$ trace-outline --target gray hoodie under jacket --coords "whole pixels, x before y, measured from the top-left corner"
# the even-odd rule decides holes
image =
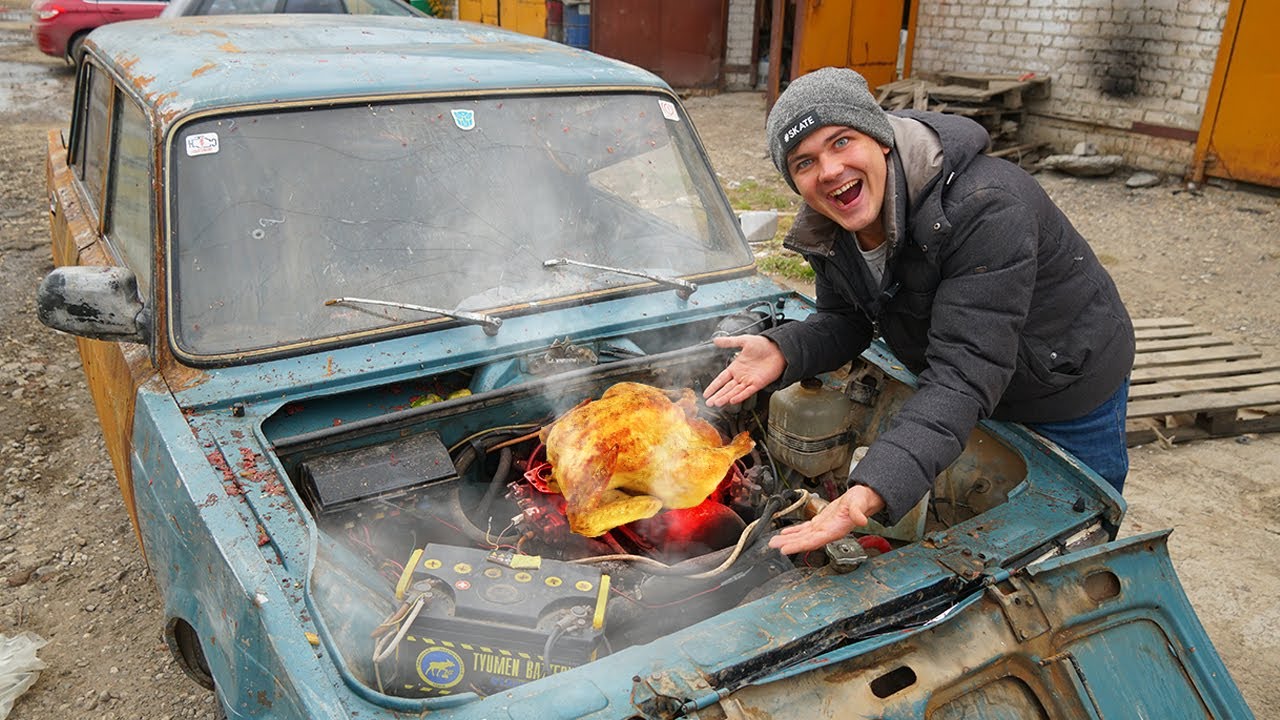
[[[985,418],[1031,423],[1070,420],[1085,415],[1107,401],[1131,371],[1135,349],[1133,326],[1114,283],[1087,243],[1033,177],[1013,163],[983,155],[989,141],[986,130],[966,117],[904,110],[890,115],[896,146],[889,154],[883,214],[889,251],[881,283],[875,285],[850,233],[808,206],[802,209],[783,246],[802,254],[816,272],[816,312],[802,322],[787,323],[763,333],[780,347],[788,365],[777,387],[842,366],[865,350],[876,333],[918,378],[919,387],[857,465],[849,482],[872,487],[887,503],[881,517],[896,523],[931,489],[936,476],[958,457],[977,422]]]

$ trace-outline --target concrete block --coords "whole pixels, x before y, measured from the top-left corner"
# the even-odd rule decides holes
[[[744,234],[749,242],[754,243],[765,242],[774,238],[778,228],[778,213],[772,210],[767,211],[746,211],[739,213],[738,217]]]

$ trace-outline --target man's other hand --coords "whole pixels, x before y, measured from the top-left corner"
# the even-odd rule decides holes
[[[769,546],[780,550],[784,554],[789,555],[818,549],[849,534],[853,529],[866,526],[870,517],[884,508],[884,502],[878,493],[866,486],[858,485],[851,488],[824,508],[811,520],[783,529],[769,541]]]
[[[721,348],[738,348],[739,351],[730,364],[708,385],[703,394],[709,407],[715,407],[740,403],[779,378],[785,369],[786,361],[780,350],[771,340],[759,335],[742,335],[714,338],[715,345]]]

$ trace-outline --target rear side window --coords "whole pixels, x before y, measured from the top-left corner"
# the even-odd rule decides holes
[[[107,204],[107,237],[120,258],[137,276],[140,291],[145,296],[150,288],[152,248],[151,140],[148,121],[142,110],[134,100],[120,93],[117,97],[113,127],[114,142],[111,158],[110,187]]]
[[[111,79],[90,65],[85,78],[87,84],[85,113],[81,122],[76,155],[81,165],[76,175],[84,182],[94,208],[100,210],[109,143],[109,113],[112,85]]]
[[[213,15],[267,13],[274,12],[278,0],[207,0],[204,11],[196,14]]]
[[[81,67],[71,125],[71,130],[73,138],[71,153],[70,164],[74,169],[75,176],[79,179],[83,180],[83,171],[85,151],[84,135],[86,126],[87,110],[89,103],[89,88],[96,70],[86,61]]]
[[[402,0],[346,0],[346,12],[351,14],[370,15],[410,16],[415,17],[421,14]]]
[[[321,13],[340,14],[346,11],[340,0],[286,0],[284,11],[287,13]]]

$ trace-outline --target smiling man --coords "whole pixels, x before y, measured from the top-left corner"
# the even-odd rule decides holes
[[[858,356],[877,333],[919,378],[919,387],[853,470],[847,491],[810,521],[786,529],[770,542],[787,554],[813,549],[842,537],[872,517],[894,524],[929,491],[936,476],[958,457],[977,421],[989,417],[1026,423],[1073,454],[1120,491],[1128,468],[1124,423],[1129,372],[1134,358],[1134,328],[1113,282],[1084,239],[1031,176],[1012,163],[983,155],[990,138],[981,126],[960,116],[911,111],[886,114],[870,95],[864,78],[850,69],[823,68],[793,81],[771,110],[765,131],[774,164],[805,202],[784,245],[803,255],[816,271],[816,311],[803,322],[786,323],[761,335],[718,338],[716,344],[740,352],[704,391],[710,407],[740,402],[768,386],[779,387],[838,367]]]

